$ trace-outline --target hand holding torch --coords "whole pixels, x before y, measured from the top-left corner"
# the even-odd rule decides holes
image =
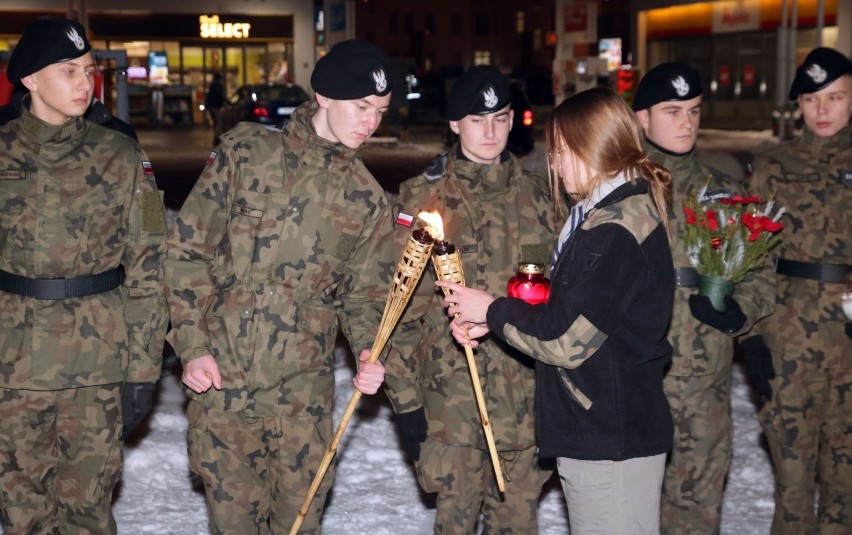
[[[375,363],[382,352],[405,307],[410,299],[428,261],[433,244],[433,240],[429,233],[421,228],[413,232],[399,261],[374,343],[371,349],[369,363]],[[316,474],[289,534],[293,535],[297,533],[307,514],[309,508],[335,453],[347,425],[353,414],[362,393],[357,388],[353,393],[331,442]]]
[[[443,241],[443,233],[442,222],[439,214],[422,213],[418,216],[427,222],[429,231],[435,238],[435,244],[432,251],[432,262],[436,275],[439,280],[449,281],[464,285],[464,275],[460,255],[454,244]],[[490,421],[487,411],[478,372],[471,345],[463,344],[464,349],[470,373],[476,400],[498,487],[501,492],[505,492],[505,485],[499,457],[494,439]],[[449,295],[451,291],[443,287],[444,294]]]

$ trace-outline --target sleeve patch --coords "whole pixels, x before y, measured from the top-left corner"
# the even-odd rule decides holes
[[[142,165],[144,173],[147,176],[153,176],[154,174],[153,168],[151,162],[149,161],[142,161]]]
[[[342,233],[338,242],[335,257],[340,260],[345,260],[349,258],[357,245],[357,237],[346,233]]]
[[[141,205],[142,209],[142,225],[143,231],[155,234],[167,234],[167,227],[162,200],[158,191],[146,191],[142,193]]]

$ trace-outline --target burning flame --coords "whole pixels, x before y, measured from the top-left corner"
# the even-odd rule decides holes
[[[432,212],[421,212],[417,215],[419,219],[426,223],[426,230],[436,241],[444,241],[443,223],[440,214],[436,211]]]

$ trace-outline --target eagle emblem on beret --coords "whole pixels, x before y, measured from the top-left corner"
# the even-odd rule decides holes
[[[485,106],[490,109],[495,107],[498,103],[498,99],[496,91],[493,87],[489,86],[483,93],[484,101]]]
[[[672,79],[671,83],[676,93],[679,97],[683,97],[687,95],[690,89],[689,85],[684,78],[680,74],[678,76]]]
[[[819,84],[825,81],[828,75],[826,70],[817,64],[813,62],[806,71],[806,73],[815,83]]]
[[[66,33],[67,36],[75,46],[78,50],[82,50],[86,47],[83,38],[79,34],[74,27],[69,27]]]
[[[376,92],[380,93],[384,92],[388,84],[385,72],[381,67],[377,67],[372,73],[372,77],[375,83]]]

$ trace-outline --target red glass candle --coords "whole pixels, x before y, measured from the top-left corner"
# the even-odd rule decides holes
[[[549,280],[544,274],[544,265],[535,263],[521,262],[515,275],[510,278],[507,285],[507,293],[509,297],[519,298],[530,304],[537,304],[546,303],[549,297],[551,285]]]

